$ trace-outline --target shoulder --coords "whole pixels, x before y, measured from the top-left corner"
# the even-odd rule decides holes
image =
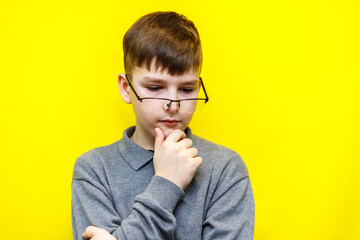
[[[76,161],[74,166],[73,177],[75,179],[81,179],[89,177],[92,175],[96,175],[98,176],[109,167],[105,165],[112,165],[115,159],[117,159],[119,154],[118,148],[118,144],[121,140],[118,141],[111,144],[100,147],[95,148],[84,153],[78,157]]]
[[[244,178],[249,176],[248,171],[245,163],[240,155],[235,151],[229,148],[219,144],[210,141],[195,135],[192,135],[193,141],[197,148],[198,148],[199,154],[204,160],[203,164],[208,170],[211,169],[211,172],[222,174],[228,174],[232,175],[235,174],[239,178]]]
[[[231,149],[222,145],[215,143],[200,137],[196,135],[192,135],[193,140],[198,146],[201,150],[207,152],[207,153],[218,154],[223,154],[240,157],[238,153]]]

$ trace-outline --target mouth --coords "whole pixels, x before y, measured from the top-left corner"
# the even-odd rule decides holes
[[[166,126],[176,126],[179,122],[180,124],[180,121],[173,119],[167,119],[163,120],[158,121],[162,123]]]

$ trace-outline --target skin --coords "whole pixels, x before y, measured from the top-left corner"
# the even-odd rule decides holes
[[[184,131],[190,122],[193,115],[192,113],[181,113],[174,102],[168,111],[162,111],[163,109],[157,106],[156,113],[152,112],[148,109],[149,107],[139,101],[128,85],[125,74],[121,73],[118,78],[119,91],[125,103],[132,104],[136,118],[136,129],[131,139],[136,143],[146,149],[154,150],[155,127],[159,127],[164,133],[166,139],[169,136],[171,132],[177,129]],[[190,98],[196,96],[199,89],[199,73],[194,71],[190,71],[178,76],[169,75],[166,69],[162,71],[155,68],[154,60],[150,67],[150,71],[145,67],[135,67],[132,72],[132,76],[131,81],[133,86],[140,97],[163,97],[171,99]],[[179,121],[176,126],[167,126],[160,121],[167,119],[174,119]],[[190,88],[195,88],[194,93],[189,94],[183,90]],[[146,88],[153,88],[155,87],[159,87],[162,89],[155,91],[151,91]],[[163,82],[154,82],[148,79],[155,79]]]
[[[121,73],[118,78],[118,84],[120,93],[125,103],[132,104],[136,118],[136,128],[134,133],[130,139],[137,144],[146,149],[154,150],[154,157],[153,159],[155,174],[171,181],[184,190],[191,181],[198,168],[202,163],[203,159],[197,156],[198,150],[192,147],[192,140],[187,138],[184,132],[191,120],[193,113],[185,113],[180,111],[174,102],[169,108],[161,106],[148,106],[140,102],[130,88],[126,79],[125,74]],[[199,72],[195,71],[190,71],[178,76],[174,76],[169,74],[166,69],[162,70],[156,69],[153,61],[149,71],[146,67],[135,67],[132,72],[132,77],[131,81],[136,91],[140,97],[157,96],[172,99],[181,99],[194,97],[200,89]],[[104,229],[92,226],[89,226],[83,234],[84,238],[94,240],[116,240],[111,234]],[[167,124],[165,120],[176,120],[176,124]],[[148,109],[154,107],[158,109]]]
[[[108,232],[104,229],[93,226],[88,226],[83,234],[83,236],[85,239],[98,240],[116,240],[116,238],[114,237]]]

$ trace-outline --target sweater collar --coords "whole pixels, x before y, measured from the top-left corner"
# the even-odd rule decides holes
[[[123,134],[123,138],[120,140],[118,145],[119,151],[121,155],[127,163],[131,166],[133,170],[137,171],[153,159],[154,152],[152,150],[148,150],[140,146],[133,142],[130,138],[134,132],[135,130],[135,126],[133,126],[126,129]],[[192,135],[191,130],[192,129],[188,128],[186,130],[185,128],[186,137],[192,139]]]

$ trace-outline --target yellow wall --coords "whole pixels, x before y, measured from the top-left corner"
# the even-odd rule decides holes
[[[117,90],[116,77],[122,70],[122,36],[136,19],[146,13],[157,10],[175,10],[184,14],[195,22],[202,38],[204,53],[203,78],[211,99],[205,111],[195,117],[191,125],[196,134],[237,150],[243,157],[248,167],[254,190],[256,205],[255,240],[267,240],[360,239],[360,126],[360,85],[360,6],[357,0],[333,0],[215,1],[107,1],[19,1],[2,3],[0,9],[0,55],[1,153],[0,192],[1,239],[46,239],[58,240],[71,239],[70,185],[74,161],[81,154],[95,147],[109,144],[121,138],[124,129],[134,123],[131,108],[123,103]]]

